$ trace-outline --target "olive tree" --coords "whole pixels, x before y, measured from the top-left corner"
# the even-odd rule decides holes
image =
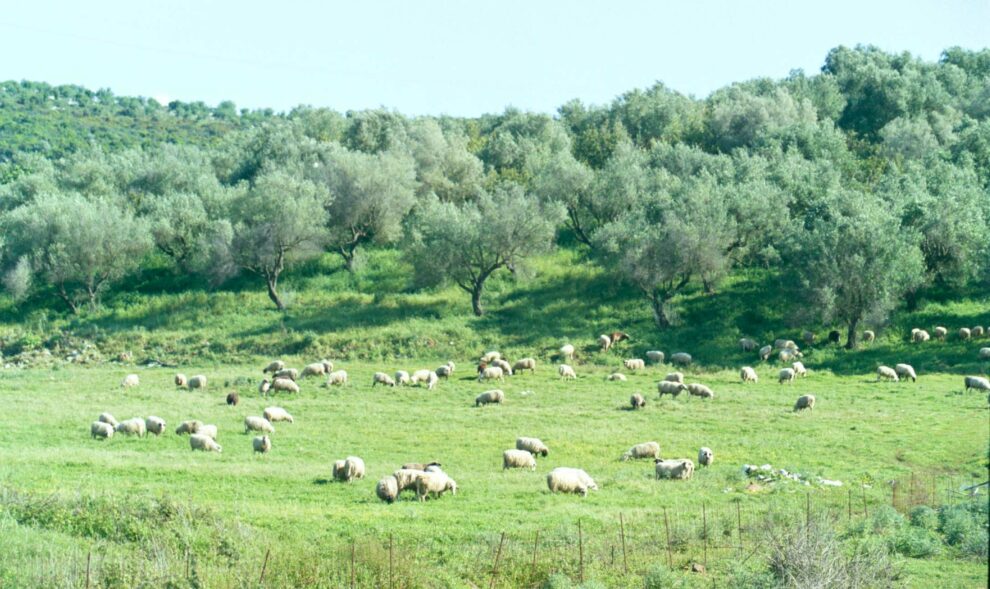
[[[475,200],[457,204],[433,199],[422,204],[414,215],[407,247],[407,255],[414,267],[417,281],[424,285],[452,282],[471,295],[473,313],[483,316],[482,295],[486,281],[494,273],[501,270],[516,271],[529,257],[549,250],[552,246],[557,225],[564,217],[563,207],[527,196],[521,188],[514,184],[496,188],[493,194],[484,193]]]

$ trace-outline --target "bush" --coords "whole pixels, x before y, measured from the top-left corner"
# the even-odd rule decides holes
[[[904,524],[904,517],[891,506],[885,505],[876,510],[871,519],[871,526],[874,533],[887,533],[901,528]]]
[[[942,548],[941,539],[936,533],[926,528],[911,526],[900,529],[891,539],[891,547],[898,553],[913,558],[927,558],[938,554]]]
[[[939,517],[937,512],[933,509],[927,506],[918,506],[911,510],[909,517],[911,525],[917,527],[933,531],[937,530],[939,525]]]

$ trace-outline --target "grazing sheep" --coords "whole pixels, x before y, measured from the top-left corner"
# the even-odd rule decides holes
[[[245,432],[256,431],[267,433],[274,433],[275,429],[271,423],[263,417],[257,416],[248,416],[244,418]]]
[[[146,433],[146,424],[144,420],[140,418],[134,418],[118,423],[115,428],[116,432],[126,435],[136,435],[142,438]]]
[[[815,403],[816,399],[814,395],[804,395],[798,398],[794,406],[794,411],[797,411],[806,409],[813,410]]]
[[[139,376],[136,374],[129,374],[124,377],[121,383],[121,387],[126,388],[139,386]]]
[[[166,423],[164,420],[156,416],[150,416],[145,419],[145,430],[149,433],[159,436],[165,431]]]
[[[876,335],[874,331],[870,330],[865,330],[862,337],[863,341],[867,343],[872,343],[875,339]]]
[[[489,404],[501,404],[504,400],[504,391],[497,389],[493,390],[487,391],[478,395],[475,400],[476,407]]]
[[[598,491],[598,487],[594,481],[584,470],[575,468],[563,467],[559,467],[552,470],[547,476],[547,484],[551,493],[573,493],[587,496],[589,489]]]
[[[419,501],[424,502],[428,497],[439,498],[444,492],[449,491],[455,496],[457,492],[457,483],[445,473],[441,472],[423,472],[416,479],[416,487],[417,497]]]
[[[212,424],[205,424],[200,427],[196,433],[196,435],[200,435],[204,436],[209,437],[215,440],[218,438],[218,429],[216,425]]]
[[[793,340],[777,339],[774,343],[774,347],[777,349],[782,349],[797,350],[799,349],[797,345]]]
[[[968,328],[964,327],[959,329],[958,333],[961,340],[969,340],[972,336],[972,331]]]
[[[488,380],[495,380],[504,381],[504,372],[500,367],[494,366],[488,366],[481,371],[478,375],[478,381],[480,382]]]
[[[393,475],[397,482],[398,493],[408,489],[415,489],[416,479],[419,475],[424,473],[426,471],[419,469],[408,469],[404,468],[396,471]],[[339,461],[341,464],[341,468],[343,468],[343,461]]]
[[[703,447],[699,449],[698,457],[698,461],[699,465],[707,467],[711,465],[714,459],[713,453],[711,449],[707,447]]]
[[[664,460],[657,458],[655,461],[655,476],[656,480],[667,479],[677,479],[686,480],[692,477],[694,470],[694,463],[689,459],[670,459]]]
[[[781,363],[789,363],[793,362],[795,358],[803,357],[803,355],[800,351],[788,348],[781,350],[778,354],[778,358]]]
[[[285,362],[278,360],[270,362],[263,370],[263,373],[269,373],[274,374],[285,369]]]
[[[392,387],[396,386],[396,381],[392,377],[385,373],[381,372],[376,372],[373,376],[373,382],[372,387],[376,386],[377,384],[381,384]]]
[[[294,381],[299,380],[300,376],[299,370],[294,368],[286,368],[288,369],[283,369],[273,374],[273,377],[276,378],[288,379]]]
[[[452,363],[448,363],[435,369],[434,372],[437,374],[438,378],[448,379],[453,373]]]
[[[196,375],[188,379],[188,389],[205,389],[207,386],[207,380],[206,376],[202,375]]]
[[[887,366],[880,365],[877,370],[877,381],[884,379],[890,380],[894,382],[899,382],[899,377],[895,370]]]
[[[758,378],[757,374],[753,368],[748,366],[743,366],[740,372],[740,377],[743,383],[749,382],[758,383]]]
[[[739,341],[739,345],[742,351],[746,352],[750,352],[757,349],[758,343],[754,340],[750,338],[741,338]]]
[[[346,471],[345,466],[347,461],[342,459],[334,462],[331,475],[334,480],[344,481],[346,476]]]
[[[681,382],[661,381],[658,384],[659,397],[661,397],[665,394],[669,394],[675,397],[679,395],[682,391],[687,390],[687,385]]]
[[[638,444],[633,446],[623,454],[620,458],[621,461],[627,461],[631,459],[638,459],[651,458],[656,459],[660,457],[660,447],[659,442],[651,441]]]
[[[916,328],[912,330],[912,341],[917,343],[926,342],[930,340],[930,336],[927,331]]]
[[[185,374],[180,373],[176,373],[174,377],[174,383],[176,387],[185,388],[188,384],[188,380]]]
[[[111,424],[100,421],[94,421],[91,425],[91,438],[100,438],[107,439],[112,438],[115,431],[114,427]]]
[[[768,361],[769,357],[773,350],[772,346],[768,345],[762,347],[759,351],[759,357],[761,361]]]
[[[263,412],[263,417],[267,420],[272,423],[284,421],[290,423],[294,423],[293,417],[283,408],[274,406],[272,407],[267,407]]]
[[[816,338],[816,334],[811,331],[806,330],[802,332],[802,339],[806,344],[810,345],[814,344]]]
[[[837,345],[840,341],[841,336],[840,332],[836,330],[829,331],[828,338],[829,342]]]
[[[398,482],[395,476],[390,475],[379,480],[376,486],[376,494],[379,499],[389,504],[393,503],[397,500],[399,492]]]
[[[501,359],[497,359],[491,363],[492,366],[500,368],[505,376],[513,376],[512,366],[505,360]]]
[[[562,358],[566,360],[572,360],[574,356],[575,351],[575,347],[570,344],[565,344],[559,349],[559,353]]]
[[[536,470],[536,460],[532,453],[525,450],[511,449],[503,451],[503,471],[512,468],[528,468],[532,470]]]
[[[948,331],[944,326],[936,326],[933,330],[933,335],[937,340],[944,341],[947,335]]]
[[[263,454],[268,453],[271,449],[271,441],[269,436],[265,435],[266,436],[258,436],[254,437],[252,443],[254,452]]]
[[[288,378],[276,377],[271,384],[271,390],[276,392],[281,391],[291,393],[300,393],[300,386],[293,380]]]
[[[428,390],[433,390],[437,384],[439,379],[438,375],[435,372],[431,371],[427,376],[426,383]]]
[[[976,326],[971,329],[971,334],[973,338],[980,338],[984,336],[985,332],[984,327],[980,326]]]
[[[682,383],[683,385],[684,379],[684,374],[681,372],[672,372],[665,375],[664,381]]]
[[[411,376],[407,371],[399,370],[395,372],[394,378],[397,385],[403,385],[407,386],[411,384]]]
[[[534,455],[538,454],[543,457],[548,456],[549,452],[548,448],[540,439],[527,437],[519,437],[516,441],[516,449],[528,451]]]
[[[679,352],[671,355],[670,359],[672,363],[677,365],[684,366],[690,365],[692,362],[692,357],[689,353]]]
[[[194,434],[189,437],[191,450],[210,451],[222,453],[222,447],[214,439],[204,435]]]
[[[344,370],[340,370],[329,373],[327,377],[326,386],[332,386],[337,385],[342,386],[346,385],[348,378],[348,373]]]
[[[117,426],[118,422],[110,413],[104,412],[99,415],[98,421],[109,424],[112,428]]]
[[[778,380],[779,384],[787,383],[791,383],[794,381],[796,374],[795,370],[792,368],[785,368],[780,370]]]
[[[633,410],[644,408],[646,405],[646,400],[642,394],[637,393],[630,396],[630,405]]]
[[[698,383],[692,383],[687,385],[687,389],[690,395],[697,396],[704,398],[713,399],[714,395],[713,391],[705,385]]]
[[[558,372],[561,379],[577,379],[576,374],[574,370],[571,366],[565,364],[561,364],[558,368]]]
[[[409,470],[424,471],[428,471],[441,470],[442,464],[436,461],[433,461],[429,463],[407,463],[402,466],[402,469]]]
[[[365,466],[364,462],[361,458],[353,456],[349,456],[345,458],[342,471],[339,475],[339,479],[349,483],[351,480],[364,478],[365,474]]]
[[[176,435],[191,434],[197,433],[204,424],[198,420],[189,420],[181,423],[175,430]]]
[[[422,382],[428,382],[433,371],[425,369],[421,369],[414,372],[412,375],[410,380],[411,384],[418,384]]]
[[[619,373],[612,373],[605,378],[609,381],[618,381],[625,382],[627,379],[626,375]]]
[[[333,369],[333,363],[327,360],[323,360],[323,361],[306,365],[300,373],[300,379],[310,376],[322,376],[330,373]]]
[[[625,368],[632,371],[636,370],[640,370],[645,368],[645,360],[636,358],[638,359],[628,359],[624,360],[623,364]]]
[[[229,406],[236,406],[239,402],[239,396],[237,392],[230,392],[226,397],[226,404]]]
[[[665,356],[664,352],[656,350],[652,350],[645,353],[647,360],[654,364],[664,364]]]
[[[807,377],[807,370],[803,363],[799,361],[792,362],[792,368],[797,376],[803,377]]]
[[[917,378],[916,373],[914,369],[911,365],[905,364],[896,364],[894,368],[897,375],[906,379],[910,378],[912,382],[916,382]]]
[[[517,360],[512,366],[512,371],[517,372],[524,370],[530,370],[534,375],[537,363],[535,359],[530,357]]]
[[[611,333],[608,337],[609,337],[613,346],[620,341],[629,340],[630,336],[624,332],[620,332],[616,331]]]
[[[267,395],[268,391],[270,390],[271,384],[268,379],[263,379],[259,385],[258,389],[259,393],[263,396]]]
[[[607,335],[603,334],[598,337],[597,341],[600,347],[602,352],[608,352],[612,344],[612,339]]]
[[[493,362],[502,358],[501,352],[496,351],[490,351],[486,353],[481,357],[481,362],[488,364]]]
[[[990,360],[990,347],[984,347],[979,350],[979,359],[982,360]]]
[[[990,391],[990,380],[984,377],[966,376],[964,380],[965,386],[965,391],[969,392],[969,389],[983,390]]]

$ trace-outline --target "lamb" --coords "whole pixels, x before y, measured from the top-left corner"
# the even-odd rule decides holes
[[[799,361],[792,362],[792,368],[797,376],[803,377],[807,377],[807,370],[803,363]]]
[[[690,365],[692,362],[692,357],[689,353],[679,352],[671,355],[670,359],[673,364],[684,366]]]
[[[278,360],[270,362],[263,370],[263,373],[270,373],[273,375],[285,368],[285,362]]]
[[[398,370],[395,374],[394,379],[398,385],[411,385],[411,378],[408,372],[402,370]]]
[[[749,382],[758,383],[758,378],[757,374],[753,368],[748,366],[743,366],[740,372],[740,377],[743,383]]]
[[[218,436],[218,429],[216,425],[212,424],[205,424],[200,427],[196,433],[196,435],[200,435],[208,437],[217,440]]]
[[[109,412],[104,412],[99,415],[98,421],[109,424],[112,428],[117,426],[118,422]]]
[[[687,385],[687,389],[690,395],[697,396],[710,399],[714,398],[714,394],[712,390],[705,385],[698,383],[692,383]]]
[[[91,425],[91,437],[95,439],[100,438],[107,439],[112,438],[115,431],[114,426],[108,423],[100,421],[94,421]]]
[[[497,389],[493,390],[487,391],[478,395],[475,400],[476,407],[489,404],[501,404],[504,400],[504,391]]]
[[[271,387],[271,382],[267,379],[263,379],[259,385],[258,389],[259,393],[263,396],[267,395],[267,394]]]
[[[512,366],[512,371],[517,372],[524,370],[530,370],[534,375],[537,363],[535,359],[530,357],[517,360]]]
[[[968,328],[964,327],[959,329],[958,333],[961,340],[969,340],[972,336],[972,331]]]
[[[739,341],[739,345],[742,351],[746,352],[750,352],[757,349],[758,343],[754,340],[750,338],[741,338]]]
[[[906,379],[910,378],[912,382],[916,382],[917,378],[916,373],[914,369],[911,365],[905,364],[896,364],[894,368],[897,375]]]
[[[633,446],[623,454],[620,458],[621,461],[627,461],[631,459],[636,459],[651,458],[656,459],[660,457],[660,444],[654,441],[651,441],[638,444]]]
[[[936,326],[933,330],[934,337],[938,340],[944,341],[947,335],[948,331],[944,326]]]
[[[865,330],[862,337],[863,341],[867,343],[872,343],[875,339],[876,335],[874,331],[870,330]]]
[[[894,382],[898,382],[899,378],[895,370],[887,366],[880,365],[877,370],[877,381],[884,379],[890,380]]]
[[[505,376],[513,376],[512,366],[506,361],[502,359],[497,359],[491,363],[492,366],[500,368]]]
[[[379,499],[389,504],[393,503],[397,500],[399,492],[398,482],[396,478],[390,475],[379,480],[376,486],[376,494]]]
[[[603,334],[598,337],[597,341],[600,347],[602,352],[608,352],[612,344],[611,338],[607,335]]]
[[[548,456],[549,452],[548,448],[540,439],[527,437],[519,437],[516,441],[516,449],[529,451],[530,453],[544,457]]]
[[[235,392],[230,392],[226,397],[226,404],[229,406],[236,406],[239,402],[239,395]]]
[[[570,366],[565,364],[561,364],[558,368],[558,372],[561,379],[577,379],[576,374],[574,369]]]
[[[966,376],[964,380],[965,386],[965,391],[972,389],[990,391],[990,380],[984,377]]]
[[[769,357],[773,350],[772,346],[768,345],[763,347],[759,350],[759,357],[761,361],[768,361]]]
[[[267,433],[274,433],[275,429],[271,423],[263,417],[257,416],[248,416],[244,418],[245,432],[256,431]]]
[[[290,423],[294,423],[293,417],[283,407],[267,407],[263,412],[263,417],[271,423],[283,421]]]
[[[198,420],[189,420],[181,423],[175,430],[176,435],[191,434],[196,434],[204,424]]]
[[[207,386],[207,380],[206,376],[202,375],[196,375],[188,379],[188,389],[205,389]]]
[[[631,370],[639,370],[645,368],[645,360],[636,358],[638,359],[628,359],[624,360],[623,364],[626,369]]]
[[[574,356],[575,351],[575,347],[570,344],[564,344],[558,351],[561,357],[566,360],[572,360]]]
[[[129,374],[124,377],[121,383],[121,387],[126,388],[139,386],[139,376],[136,374]]]
[[[269,436],[265,435],[266,436],[257,436],[253,438],[252,443],[254,452],[263,454],[268,453],[271,449],[271,441]]]
[[[626,375],[619,373],[612,373],[605,378],[609,381],[618,381],[625,382],[627,379]]]
[[[481,362],[488,364],[493,362],[502,358],[501,352],[496,351],[490,351],[486,353],[481,357]]]
[[[661,351],[656,350],[652,350],[645,353],[647,360],[654,364],[663,364],[665,358],[665,354]]]
[[[532,453],[525,450],[511,449],[503,451],[503,471],[512,468],[528,468],[531,470],[536,470],[536,461]]]
[[[698,463],[702,466],[706,467],[711,465],[714,459],[713,453],[711,449],[707,447],[703,447],[699,449],[698,458]]]
[[[118,423],[115,428],[116,432],[126,435],[136,435],[140,437],[145,436],[147,430],[146,425],[144,420],[140,418],[134,418]]]
[[[455,481],[443,472],[423,472],[416,479],[416,487],[417,497],[419,501],[424,502],[431,495],[435,498],[439,498],[444,492],[449,491],[455,496],[457,492],[457,485]]]
[[[164,420],[156,416],[150,416],[145,419],[145,428],[147,432],[156,435],[154,436],[159,436],[165,431],[166,423]]]
[[[547,476],[547,484],[551,493],[576,493],[586,497],[589,489],[598,491],[598,487],[594,481],[584,470],[575,468],[563,467],[559,467],[552,470]]]
[[[633,410],[644,408],[646,404],[646,400],[642,394],[637,393],[630,396],[630,403]]]
[[[207,436],[196,434],[192,434],[189,439],[191,450],[210,451],[222,453],[222,448],[214,439]]]
[[[185,388],[188,384],[188,380],[185,374],[177,373],[174,377],[174,383],[176,387]]]
[[[694,469],[694,463],[689,459],[672,459],[664,460],[657,458],[655,461],[655,476],[656,480],[667,479],[677,479],[686,480],[692,477]]]
[[[664,379],[666,381],[671,382],[684,383],[684,377],[683,373],[679,372],[671,372],[666,375]]]
[[[806,330],[802,332],[802,339],[806,344],[811,345],[815,343],[816,337],[815,333],[811,331]]]
[[[787,383],[791,383],[794,381],[796,373],[793,368],[785,368],[780,370],[778,380],[779,384]]]
[[[271,384],[270,389],[276,392],[281,391],[291,393],[300,393],[300,386],[293,380],[286,378],[276,377]]]
[[[682,391],[687,390],[687,385],[681,382],[661,381],[658,384],[659,397],[661,397],[666,394],[669,394],[675,397],[679,395]]]
[[[990,360],[990,347],[984,347],[979,350],[979,359],[982,360]]]
[[[300,373],[300,378],[305,378],[308,376],[322,376],[329,373],[333,370],[333,363],[327,360],[323,360],[323,361],[306,365]]]
[[[326,385],[329,386],[337,385],[342,386],[346,385],[348,378],[348,373],[344,370],[337,370],[339,371],[330,372],[327,377]]]
[[[396,381],[392,377],[387,374],[383,372],[375,372],[373,376],[373,382],[372,387],[378,384],[383,384],[383,385],[392,387],[396,386]]]
[[[912,330],[912,340],[917,343],[929,341],[930,337],[927,331],[916,328]]]
[[[804,395],[798,398],[794,406],[794,411],[797,411],[806,409],[813,410],[815,403],[816,399],[814,395]]]

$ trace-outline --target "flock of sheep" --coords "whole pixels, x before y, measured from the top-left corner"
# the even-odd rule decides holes
[[[435,462],[410,463],[378,481],[375,492],[381,500],[392,504],[405,490],[414,490],[419,502],[457,491],[457,483]],[[288,368],[283,361],[270,362],[263,370],[264,377],[257,390],[264,397],[277,392],[299,393],[299,381],[311,377],[326,377],[325,386],[343,386],[347,384],[347,371],[335,370],[332,362],[325,360],[305,366],[302,370]],[[760,359],[766,362],[775,351],[778,361],[789,365],[779,371],[778,384],[793,383],[797,377],[805,377],[809,373],[800,360],[804,355],[793,340],[778,339],[772,345],[760,346],[754,339],[742,338],[738,344],[744,352],[757,352]],[[120,422],[104,411],[91,425],[92,438],[110,439],[116,434],[131,436],[162,435],[166,429],[166,422],[157,416],[137,417]],[[619,460],[653,459],[655,479],[690,479],[696,464],[689,458],[661,459],[659,442],[649,441],[632,446]],[[441,379],[448,379],[456,369],[454,362],[448,362],[434,370],[396,371],[393,376],[383,372],[374,372],[372,386],[422,386],[432,391]],[[275,433],[274,422],[294,423],[294,417],[281,407],[273,406],[265,409],[262,416],[245,416],[244,422],[245,433],[259,433],[251,440],[254,452],[264,454],[272,450],[271,435]],[[523,371],[537,372],[537,361],[529,356],[511,363],[495,350],[481,356],[476,368],[478,382],[504,379]],[[550,492],[585,494],[599,487],[582,468],[556,467],[548,473],[546,480]],[[535,470],[537,457],[548,457],[550,449],[538,438],[518,437],[514,448],[503,451],[503,469],[517,468]],[[197,420],[186,420],[176,428],[175,435],[188,435],[191,450],[221,453],[217,426]],[[712,388],[700,383],[685,383],[683,372],[670,372],[657,385],[659,396],[670,395],[676,397],[683,392],[706,399],[714,399]],[[331,474],[335,481],[347,482],[365,478],[365,462],[355,455],[334,462]],[[898,363],[894,367],[878,366],[877,380],[917,379],[916,371],[908,364]],[[648,362],[662,365],[666,359],[664,352],[653,350],[645,353],[646,359],[632,358],[622,361],[627,371],[644,370]],[[208,379],[201,374],[189,378],[177,373],[173,379],[177,388],[206,389]],[[494,388],[475,397],[475,406],[504,403],[505,392]],[[618,342],[629,339],[626,333],[616,332],[598,338],[601,350],[607,352]],[[990,391],[990,382],[985,377],[965,376],[965,388]],[[990,335],[990,330],[977,328],[959,330],[959,337],[965,340]],[[814,408],[816,400],[813,395],[801,395],[794,404],[794,411]],[[753,366],[743,366],[739,372],[742,383],[758,383],[758,377]],[[707,467],[714,461],[714,452],[703,446],[698,452],[697,463]],[[679,352],[670,356],[670,363],[680,367],[692,364],[691,354]],[[572,365],[561,363],[556,371],[562,379],[578,378]],[[568,362],[574,358],[575,348],[569,344],[559,348],[559,356]],[[634,411],[646,406],[646,398],[637,392],[629,400]],[[924,342],[931,338],[925,330],[915,329],[911,333],[911,341]],[[129,374],[121,382],[123,388],[140,385],[138,374]],[[626,375],[616,371],[605,378],[610,381],[626,381]],[[935,327],[935,339],[944,339],[948,332],[944,327]],[[228,405],[238,405],[238,393],[229,393],[226,399]],[[980,360],[990,360],[990,348],[984,347],[979,352]],[[804,332],[803,340],[814,344],[814,333]],[[872,342],[876,334],[866,330],[863,339]],[[838,331],[829,334],[830,341],[838,342]]]

